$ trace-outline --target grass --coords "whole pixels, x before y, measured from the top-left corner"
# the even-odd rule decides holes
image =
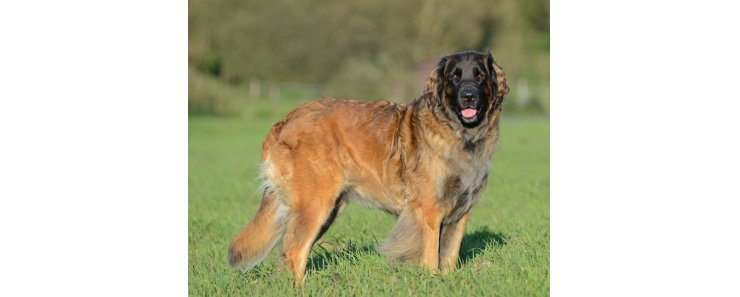
[[[190,117],[189,122],[189,189],[188,234],[189,294],[195,296],[363,296],[367,295],[498,296],[549,296],[549,123],[545,118],[523,118],[505,115],[502,121],[500,147],[494,158],[488,188],[480,203],[474,209],[463,242],[458,270],[454,273],[432,275],[417,267],[389,262],[373,247],[383,240],[393,226],[395,219],[379,210],[350,205],[313,249],[304,286],[293,290],[290,274],[278,260],[279,245],[263,264],[246,273],[238,273],[227,265],[227,249],[230,241],[255,213],[260,201],[257,177],[261,143],[272,124],[299,103],[282,101],[274,110],[264,103],[241,118]]]

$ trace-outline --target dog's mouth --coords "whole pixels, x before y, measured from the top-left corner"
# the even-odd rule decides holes
[[[467,124],[471,124],[475,122],[476,121],[479,114],[479,112],[477,108],[467,106],[465,107],[459,107],[458,110],[459,115],[463,123]]]
[[[477,110],[473,108],[465,108],[460,111],[460,113],[465,120],[474,120],[477,114]]]

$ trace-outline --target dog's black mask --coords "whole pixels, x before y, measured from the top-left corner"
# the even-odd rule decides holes
[[[453,113],[464,127],[469,128],[477,127],[486,117],[497,94],[497,78],[493,64],[493,59],[490,53],[486,54],[471,51],[463,52],[444,57],[440,60],[438,67],[437,94],[442,103],[446,105],[449,113]]]

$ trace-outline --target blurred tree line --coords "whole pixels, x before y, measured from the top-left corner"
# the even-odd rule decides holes
[[[491,50],[497,62],[504,67],[512,88],[511,96],[507,97],[507,110],[547,113],[549,109],[549,0],[458,0],[454,1],[420,0],[395,1],[389,0],[368,1],[324,0],[305,1],[291,0],[258,1],[254,0],[189,0],[189,105],[191,113],[219,113],[230,108],[227,101],[249,96],[236,90],[245,88],[256,81],[296,82],[320,85],[320,93],[310,95],[375,100],[408,101],[419,95],[423,79],[439,57],[463,50]]]

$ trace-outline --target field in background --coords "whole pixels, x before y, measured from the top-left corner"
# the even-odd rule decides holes
[[[465,296],[549,296],[549,124],[547,118],[504,115],[501,125],[501,139],[499,149],[493,161],[488,190],[474,211],[463,242],[459,271],[446,275],[430,275],[421,269],[390,262],[374,250],[374,246],[383,240],[393,226],[395,219],[381,211],[352,205],[338,217],[334,225],[313,248],[304,288],[292,290],[290,274],[278,261],[279,245],[262,265],[245,274],[235,272],[227,265],[227,249],[230,241],[255,213],[260,201],[258,167],[262,141],[272,124],[301,103],[295,100],[239,102],[242,111],[238,117],[190,117],[189,122],[189,179],[188,238],[189,294],[195,296],[232,295],[237,296],[333,295],[404,295]]]
[[[278,0],[270,1],[248,0],[188,0],[188,59],[190,88],[189,99],[191,115],[235,115],[242,111],[234,106],[233,101],[289,97],[300,89],[308,89],[313,94],[309,98],[325,96],[406,102],[418,96],[426,77],[436,65],[440,57],[464,50],[491,50],[497,62],[504,68],[511,86],[511,93],[505,107],[511,113],[547,115],[550,107],[549,86],[549,0],[469,0],[447,1],[411,0],[403,1],[324,0],[306,1]]]

